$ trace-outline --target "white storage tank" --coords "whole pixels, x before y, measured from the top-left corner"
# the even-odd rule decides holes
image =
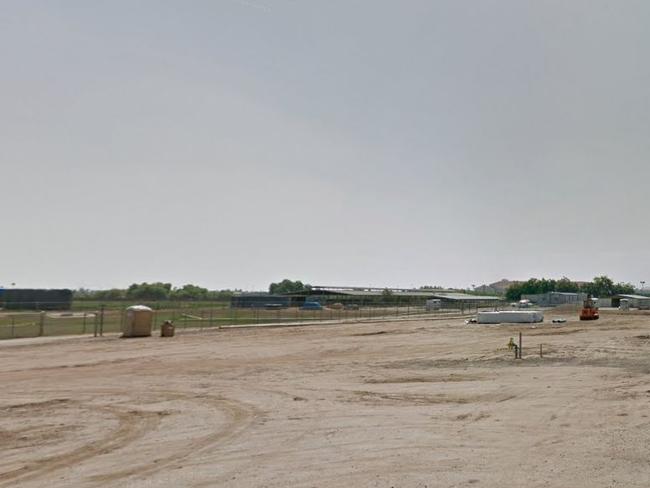
[[[153,321],[153,310],[147,306],[141,305],[127,307],[125,321],[123,327],[123,333],[122,337],[147,337],[152,335]]]
[[[481,324],[517,323],[532,323],[543,322],[544,318],[543,312],[539,311],[496,311],[494,312],[478,312],[477,317],[477,322]]]

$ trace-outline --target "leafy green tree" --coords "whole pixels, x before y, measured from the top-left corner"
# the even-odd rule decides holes
[[[614,290],[615,294],[635,294],[636,291],[634,285],[627,283],[620,282],[616,284],[615,283]]]
[[[214,290],[208,291],[207,300],[216,301],[229,301],[234,293],[242,290],[233,290],[225,289],[223,290]]]
[[[506,298],[512,301],[520,299],[522,295],[535,294],[540,294],[550,292],[576,292],[589,293],[594,296],[599,297],[610,297],[617,294],[630,294],[634,293],[634,286],[628,283],[615,283],[607,276],[599,276],[594,278],[592,282],[583,285],[583,286],[564,277],[559,280],[552,280],[532,278],[525,282],[512,284],[508,289],[506,293]]]
[[[278,283],[271,283],[269,286],[269,292],[273,294],[295,293],[300,292],[311,289],[311,285],[305,284],[298,280],[294,281],[287,279],[285,279]]]
[[[82,287],[73,291],[73,299],[76,300],[87,300],[92,299],[95,293],[93,290],[87,289]]]
[[[584,287],[584,291],[598,297],[610,297],[619,294],[634,294],[635,291],[634,286],[628,283],[614,283],[608,276],[599,276],[594,278],[592,282],[588,284]]]
[[[126,290],[126,298],[130,299],[147,300],[155,300],[155,301],[168,299],[172,288],[171,283],[163,283],[159,282],[155,283],[148,283],[144,282],[139,284],[133,284]]]
[[[101,290],[93,290],[81,288],[74,291],[74,300],[88,300],[111,301],[115,301],[124,299],[126,294],[126,290],[114,288],[115,289]]]
[[[126,291],[122,289],[113,288],[108,290],[98,290],[95,294],[95,300],[116,301],[125,299],[126,295]]]
[[[205,288],[190,284],[186,284],[179,288],[176,288],[171,291],[168,297],[173,300],[207,300],[209,291]]]
[[[556,282],[556,287],[554,291],[561,292],[571,293],[575,293],[580,291],[580,285],[577,283],[570,280],[565,276]]]

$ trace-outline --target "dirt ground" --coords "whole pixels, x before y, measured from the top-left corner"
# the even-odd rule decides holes
[[[461,319],[431,320],[278,328],[258,328],[188,332],[171,339],[57,338],[4,341],[0,343],[0,487],[444,487],[650,487],[650,315],[605,313],[599,322],[551,325],[549,312],[543,325],[466,326]],[[517,362],[505,345],[519,331],[523,331],[524,359]]]

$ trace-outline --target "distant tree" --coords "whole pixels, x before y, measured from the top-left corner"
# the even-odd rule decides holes
[[[113,289],[103,290],[99,290],[95,292],[95,300],[114,301],[121,300],[125,299],[126,295],[126,290],[114,288]]]
[[[169,298],[173,300],[207,300],[209,291],[205,288],[190,284],[186,284],[179,288],[174,288],[169,294]]]
[[[159,282],[155,283],[148,283],[144,282],[139,284],[132,284],[126,291],[126,296],[128,299],[149,300],[168,300],[172,287],[171,283],[163,283]]]
[[[187,284],[173,289],[171,284],[167,283],[141,283],[139,284],[133,284],[127,289],[120,289],[116,288],[103,290],[93,290],[82,288],[74,291],[74,300],[114,301],[123,300],[127,299],[131,300],[153,300],[157,301],[169,299],[181,301],[201,300],[222,301],[229,301],[235,291],[242,291],[240,290],[217,290],[211,291],[205,288],[191,284]]]
[[[634,293],[634,286],[628,283],[614,283],[608,276],[599,276],[594,278],[592,282],[581,285],[565,277],[559,280],[552,280],[532,278],[525,282],[513,284],[506,290],[506,299],[513,301],[521,299],[521,295],[540,294],[550,292],[578,292],[589,293],[597,297],[610,297],[617,294],[629,294]]]
[[[556,282],[556,289],[553,291],[561,292],[574,293],[580,291],[580,285],[577,283],[572,281],[565,276]]]
[[[300,292],[311,289],[311,285],[305,284],[298,280],[294,281],[287,279],[285,279],[278,283],[271,283],[269,286],[269,292],[273,294],[294,293]]]
[[[223,290],[214,290],[208,291],[207,300],[216,301],[228,301],[233,295],[236,291],[242,291],[240,290],[233,290],[225,289]]]
[[[86,289],[82,287],[73,291],[73,299],[76,300],[86,300],[93,299],[95,293],[93,290],[87,289]]]
[[[619,294],[633,294],[635,290],[634,286],[628,283],[615,283],[607,276],[599,276],[594,278],[592,282],[584,286],[584,291],[598,297],[610,297]]]
[[[89,300],[110,301],[114,301],[124,299],[126,295],[126,290],[114,288],[115,289],[101,290],[91,290],[82,288],[74,291],[74,300]]]

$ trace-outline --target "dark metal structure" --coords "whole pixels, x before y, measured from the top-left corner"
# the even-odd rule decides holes
[[[13,289],[0,289],[0,307],[9,310],[70,310],[73,297],[73,292],[68,289]]]
[[[318,302],[324,305],[335,303],[367,305],[399,305],[424,306],[427,300],[436,299],[441,301],[443,308],[456,308],[461,309],[479,306],[490,306],[500,303],[501,298],[493,296],[481,296],[462,293],[447,290],[433,289],[376,288],[370,287],[319,286],[314,286],[302,292],[287,294],[291,299],[291,304],[301,306],[305,301]]]
[[[273,295],[265,293],[242,293],[231,296],[231,307],[236,308],[277,308],[288,307],[290,304],[290,297],[278,295]]]

